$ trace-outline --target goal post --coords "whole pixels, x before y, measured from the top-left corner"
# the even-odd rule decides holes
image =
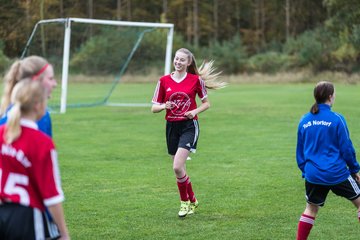
[[[164,65],[164,74],[169,74],[171,69],[171,59],[173,40],[174,28],[174,24],[166,23],[137,22],[126,21],[104,20],[97,19],[75,18],[59,18],[57,19],[53,19],[41,20],[35,25],[22,54],[22,58],[26,56],[27,52],[37,30],[38,26],[45,24],[50,24],[54,23],[63,24],[64,28],[63,37],[62,63],[61,82],[60,112],[65,114],[67,106],[68,89],[69,81],[69,71],[70,53],[71,45],[72,29],[72,25],[76,23],[81,24],[113,26],[123,27],[152,28],[157,29],[155,28],[167,29],[166,43]],[[129,61],[136,50],[141,41],[143,34],[147,31],[143,31],[141,35],[137,40],[136,43],[128,57],[127,61]],[[106,105],[108,98],[105,98],[104,103]],[[124,66],[121,72],[125,71]]]

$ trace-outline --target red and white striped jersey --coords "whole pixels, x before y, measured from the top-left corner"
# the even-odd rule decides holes
[[[35,122],[29,120],[21,119],[21,136],[11,144],[7,144],[4,139],[4,132],[6,125],[0,126],[0,200],[3,202],[10,202],[32,207],[44,211],[46,206],[50,206],[62,202],[64,198],[63,192],[61,186],[60,178],[57,160],[57,154],[53,142],[50,137],[39,131]]]
[[[205,99],[207,96],[207,92],[204,81],[198,76],[193,74],[187,73],[185,77],[182,81],[178,82],[174,81],[170,75],[166,75],[160,78],[157,84],[152,101],[153,104],[163,104],[170,100],[173,104],[172,109],[166,109],[166,114],[165,119],[168,121],[183,121],[188,119],[184,114],[189,111],[193,110],[197,108],[196,99],[197,94],[201,100]],[[195,120],[199,117],[195,116]]]

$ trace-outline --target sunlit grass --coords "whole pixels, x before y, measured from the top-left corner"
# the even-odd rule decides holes
[[[66,200],[64,204],[67,221],[73,239],[283,239],[295,239],[298,219],[305,206],[303,182],[295,161],[296,128],[301,115],[307,112],[313,102],[312,95],[313,84],[232,84],[227,88],[209,93],[211,108],[200,116],[201,133],[197,152],[186,165],[200,204],[198,211],[194,216],[178,219],[179,198],[171,162],[166,153],[164,113],[152,114],[149,107],[132,108],[116,107],[70,108],[66,114],[53,114],[54,139],[57,145]],[[355,208],[345,200],[330,194],[328,201],[319,214],[310,239],[358,239],[359,229]],[[337,99],[333,110],[345,114],[355,148],[360,150],[360,86],[337,83]],[[114,100],[150,102],[157,80],[152,83],[142,84],[123,84],[115,93]],[[77,86],[76,94],[68,97],[72,99],[81,98],[103,87],[92,83]]]

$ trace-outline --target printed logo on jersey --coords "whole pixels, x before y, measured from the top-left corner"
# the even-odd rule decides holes
[[[172,90],[169,86],[166,91],[168,91],[166,92],[172,91]]]
[[[178,116],[182,116],[187,112],[190,107],[191,102],[190,98],[186,93],[182,92],[175,92],[170,96],[169,101],[171,101],[173,103],[173,107],[171,109],[172,114]]]

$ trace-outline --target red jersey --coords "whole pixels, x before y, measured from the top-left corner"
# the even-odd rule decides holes
[[[170,100],[173,104],[173,109],[166,109],[166,114],[165,119],[168,121],[183,121],[188,119],[184,114],[189,111],[193,110],[197,108],[196,99],[197,94],[201,100],[205,99],[207,96],[207,92],[204,81],[197,76],[193,74],[187,73],[185,77],[181,82],[177,82],[173,79],[171,75],[166,75],[160,78],[156,87],[152,103],[157,104],[163,104]],[[198,119],[197,114],[194,119]]]
[[[61,186],[57,160],[57,154],[51,139],[43,133],[38,130],[35,122],[29,120],[21,119],[21,133],[20,137],[10,144],[6,144],[4,137],[4,130],[6,125],[0,127],[0,200],[3,202],[10,202],[32,207],[44,211],[46,206],[50,206],[62,202],[64,198],[63,192]]]

